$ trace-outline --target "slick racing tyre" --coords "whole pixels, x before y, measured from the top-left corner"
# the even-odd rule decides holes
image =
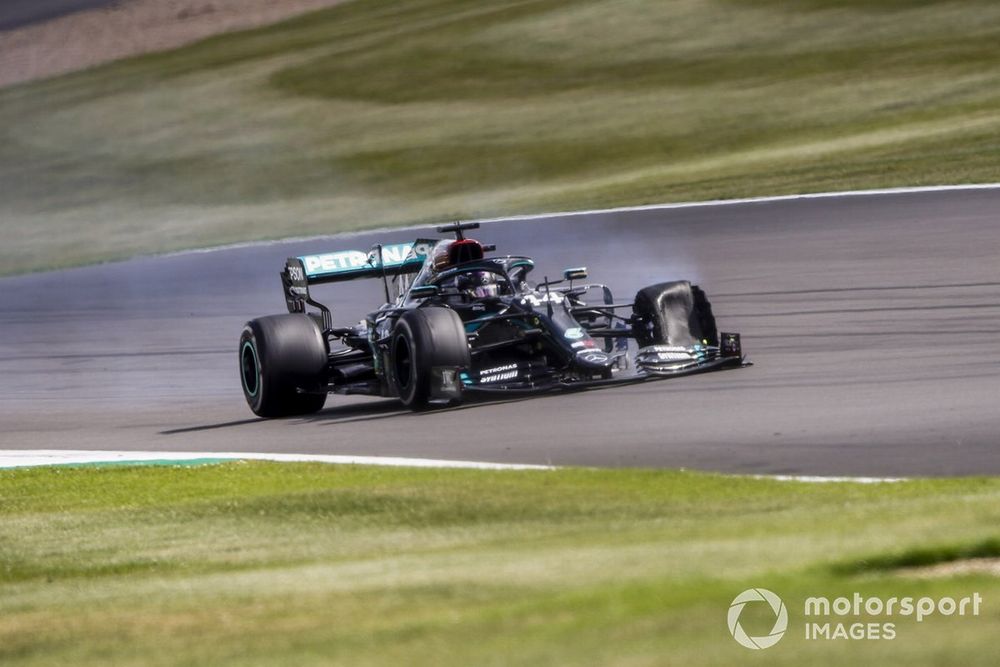
[[[644,288],[637,293],[633,308],[634,317],[633,332],[640,347],[655,345],[664,345],[688,347],[696,343],[705,343],[712,346],[718,346],[719,342],[715,319],[708,299],[701,289],[687,281],[676,281],[657,284]]]
[[[435,369],[442,370],[468,369],[472,363],[464,326],[459,316],[451,308],[429,306],[408,311],[399,318],[392,331],[390,347],[390,360],[392,383],[403,405],[415,410],[425,409],[435,393],[435,383],[440,383],[442,378],[435,376]],[[453,377],[456,392],[460,390],[461,383]],[[452,402],[459,400],[453,396]]]
[[[324,374],[327,362],[327,347],[320,329],[314,319],[304,314],[282,314],[258,318],[247,323],[241,335],[239,345],[239,364],[243,393],[250,408],[258,416],[272,418],[313,413],[321,409],[325,403],[326,397]]]

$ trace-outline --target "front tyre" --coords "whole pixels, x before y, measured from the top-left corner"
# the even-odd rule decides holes
[[[250,409],[260,417],[273,418],[314,413],[323,407],[327,396],[325,372],[327,363],[327,347],[321,331],[313,319],[303,314],[283,314],[258,318],[247,323],[240,337],[238,355],[242,389]]]
[[[703,343],[713,346],[719,346],[717,327],[710,303],[703,290],[687,281],[674,281],[649,286],[639,291],[635,297],[633,309],[634,320],[633,333],[640,347],[655,345],[663,345],[687,347],[696,343]]]
[[[390,345],[390,362],[393,386],[401,401],[408,407],[415,410],[425,409],[432,399],[436,398],[455,403],[460,400],[461,384],[457,376],[458,370],[470,368],[471,357],[466,334],[461,318],[450,308],[429,306],[408,311],[401,316],[393,328]]]

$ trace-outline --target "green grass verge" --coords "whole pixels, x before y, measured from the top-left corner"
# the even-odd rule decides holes
[[[1000,479],[922,480],[882,485],[794,483],[671,471],[597,470],[491,472],[237,463],[200,467],[51,468],[0,471],[0,665],[194,665],[559,664],[588,665],[737,664],[765,658],[768,664],[994,664],[1000,580],[979,575],[933,580],[911,578],[894,567],[1000,553]],[[801,608],[807,595],[850,596],[855,590],[866,596],[984,596],[982,617],[895,618],[897,638],[890,641],[805,641]],[[782,596],[790,611],[790,631],[777,646],[758,655],[735,644],[726,629],[726,610],[736,594],[749,587],[767,587]],[[772,619],[749,612],[743,622],[751,634],[765,634]]]
[[[457,0],[364,0],[265,29],[215,38],[178,51],[142,57],[0,92],[0,274],[211,244],[505,213],[853,188],[1000,181],[1000,4],[983,0],[802,0],[795,2],[736,0],[500,0],[483,4]]]

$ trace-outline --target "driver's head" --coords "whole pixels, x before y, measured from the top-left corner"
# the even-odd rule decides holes
[[[464,286],[467,294],[475,298],[482,298],[495,297],[499,295],[499,285],[495,274],[488,271],[479,271],[468,274]]]

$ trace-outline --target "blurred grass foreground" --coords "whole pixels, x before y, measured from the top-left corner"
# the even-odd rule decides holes
[[[4,667],[140,665],[351,665],[578,665],[582,666],[737,665],[765,661],[769,665],[995,665],[1000,579],[981,568],[957,569],[1000,557],[1000,479],[938,479],[875,484],[794,482],[674,471],[603,470],[493,471],[334,466],[317,464],[236,463],[201,467],[52,468],[0,471],[0,662]],[[807,597],[852,598],[855,592],[867,597],[982,597],[980,616],[935,614],[924,619],[884,615],[805,617]],[[762,653],[737,645],[727,628],[727,610],[738,593],[755,586],[773,590],[788,608],[789,628],[780,643]],[[896,624],[894,640],[804,639],[808,622]],[[749,605],[739,621],[751,636],[767,635],[776,618],[766,605]],[[927,566],[954,566],[953,575],[926,577]]]

